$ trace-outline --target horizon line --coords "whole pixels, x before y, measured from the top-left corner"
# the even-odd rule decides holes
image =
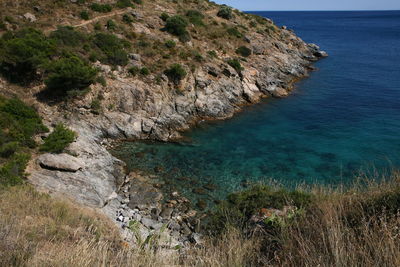
[[[379,10],[373,9],[368,9],[350,10],[342,10],[338,9],[340,10],[242,10],[245,12],[372,12],[391,11],[400,11],[400,9],[383,9]]]

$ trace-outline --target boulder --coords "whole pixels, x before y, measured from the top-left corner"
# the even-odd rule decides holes
[[[75,172],[83,168],[85,166],[84,165],[83,161],[79,159],[68,154],[63,153],[61,154],[51,154],[47,153],[49,154],[44,154],[39,157],[38,159],[38,163],[41,167],[45,169],[62,171],[69,172]]]
[[[24,18],[30,22],[35,22],[36,20],[35,14],[34,16],[33,14],[28,12],[29,13],[25,13],[23,16]]]

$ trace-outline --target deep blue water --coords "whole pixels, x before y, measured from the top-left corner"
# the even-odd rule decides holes
[[[190,197],[200,197],[208,200],[224,196],[227,192],[241,189],[246,181],[256,181],[274,179],[281,183],[289,185],[301,183],[325,183],[334,184],[351,181],[360,170],[370,170],[372,166],[379,171],[400,167],[400,11],[387,12],[260,12],[256,13],[273,19],[278,26],[286,25],[306,41],[316,43],[331,56],[316,63],[318,71],[312,73],[311,77],[298,83],[292,95],[284,99],[268,99],[257,105],[247,108],[230,120],[203,124],[186,135],[193,141],[189,144],[143,143],[127,143],[117,149],[115,153],[128,162],[130,168],[145,170],[156,174],[166,182],[166,189],[178,188]],[[209,183],[217,185],[216,191],[209,191],[207,196],[192,194],[192,190]]]

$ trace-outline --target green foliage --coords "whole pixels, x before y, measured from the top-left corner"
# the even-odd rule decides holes
[[[190,10],[186,12],[186,17],[188,18],[189,22],[196,26],[204,26],[204,21],[203,23],[204,16],[200,11],[196,10]]]
[[[140,5],[143,4],[143,0],[132,0],[133,2]]]
[[[97,33],[94,37],[93,43],[105,54],[105,57],[100,60],[104,63],[114,65],[120,65],[124,66],[128,63],[128,59],[127,54],[124,50],[124,42],[118,38],[114,35],[105,33]]]
[[[47,62],[52,54],[54,54],[55,48],[54,43],[47,39],[45,35],[41,31],[30,28],[26,28],[15,33],[4,34],[0,40],[0,72],[8,79],[12,82],[25,84],[30,82],[37,78],[37,71],[41,65]]]
[[[196,51],[193,56],[194,56],[194,60],[198,62],[202,62],[204,59],[204,57],[197,51]]]
[[[243,69],[244,69],[241,65],[240,61],[237,59],[231,59],[226,62],[240,74]]]
[[[211,50],[206,53],[212,58],[218,58],[217,52],[215,50]]]
[[[251,49],[249,49],[249,48],[245,46],[243,46],[239,47],[236,51],[236,53],[244,57],[249,57],[252,53]]]
[[[89,20],[90,18],[88,11],[85,10],[80,12],[80,17],[85,20]]]
[[[172,64],[168,69],[164,71],[165,75],[173,82],[176,84],[180,84],[179,83],[187,74],[187,73],[183,67],[179,64]]]
[[[97,22],[94,26],[94,30],[99,31],[103,28],[102,27],[101,24]]]
[[[130,68],[129,67],[128,71],[131,75],[135,76],[140,73],[140,68],[136,66],[134,66]]]
[[[229,20],[233,18],[233,14],[232,9],[226,6],[222,6],[219,11],[218,10],[217,16],[223,18],[227,20]]]
[[[227,225],[232,225],[239,227],[246,227],[245,223],[249,220],[251,216],[257,214],[262,209],[283,209],[285,205],[295,207],[295,210],[302,210],[310,206],[314,197],[310,194],[296,190],[290,191],[283,189],[274,190],[270,187],[263,185],[255,185],[251,189],[244,191],[230,194],[225,201],[222,201],[216,208],[211,217],[210,226],[217,232],[223,231]],[[270,218],[272,224],[279,220],[276,218]]]
[[[27,106],[21,101],[15,98],[7,99],[0,96],[0,158],[0,186],[10,186],[22,183],[22,177],[27,163],[29,159],[29,155],[23,152],[29,150],[26,148],[33,148],[36,144],[32,138],[34,135],[48,131],[48,130],[42,123],[41,119],[33,108]]]
[[[166,24],[164,30],[170,33],[179,37],[181,41],[188,41],[190,40],[190,36],[186,28],[188,25],[188,23],[184,17],[177,15],[170,17],[166,20]]]
[[[112,20],[108,20],[106,24],[107,29],[110,30],[115,30],[117,28],[117,24]]]
[[[131,0],[118,0],[118,2],[116,4],[117,7],[120,8],[134,7],[134,5],[133,5]]]
[[[132,16],[128,14],[124,14],[122,18],[123,22],[129,24],[133,22],[134,21]]]
[[[91,103],[91,107],[92,113],[96,114],[100,114],[102,110],[101,101],[99,98],[94,99]]]
[[[20,145],[30,147],[35,147],[35,143],[31,137],[37,134],[48,131],[48,130],[42,123],[41,119],[34,109],[26,105],[20,100],[15,98],[7,99],[0,97],[0,144],[3,150],[5,144],[12,142],[18,142]]]
[[[166,13],[164,11],[160,16],[161,19],[166,22],[170,16]]]
[[[48,90],[54,91],[63,95],[60,96],[66,95],[68,91],[77,90],[81,90],[85,89],[91,85],[95,80],[97,74],[97,70],[92,67],[77,56],[72,55],[67,57],[56,60],[47,65],[48,77],[45,81]]]
[[[103,4],[93,3],[90,7],[93,11],[103,13],[107,13],[112,11],[112,6],[108,4]]]
[[[62,124],[57,124],[53,132],[45,139],[44,144],[40,147],[40,151],[48,152],[53,153],[62,153],[67,146],[75,140],[76,134],[75,132],[69,129]]]
[[[27,164],[28,163],[30,159],[30,155],[25,153],[17,153],[8,161],[4,164],[0,166],[0,187],[7,186],[13,186],[18,185],[23,183],[23,176],[25,175],[25,171]]]
[[[140,69],[140,73],[141,75],[146,76],[150,74],[150,70],[148,68],[144,67]]]
[[[243,36],[243,34],[236,28],[238,27],[231,27],[227,29],[227,33],[232,36],[239,38],[242,38]]]
[[[74,47],[81,46],[87,39],[86,35],[80,32],[76,31],[73,27],[69,26],[59,26],[56,31],[54,31],[50,34],[50,38],[54,39],[60,45],[70,46]]]
[[[176,46],[176,42],[172,40],[168,40],[165,42],[165,46],[168,48],[174,48]]]

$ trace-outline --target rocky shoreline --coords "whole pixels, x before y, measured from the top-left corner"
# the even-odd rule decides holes
[[[188,129],[196,122],[207,119],[214,120],[226,119],[232,116],[246,105],[259,102],[264,97],[285,97],[291,92],[294,82],[307,76],[309,71],[313,70],[312,63],[328,55],[313,44],[306,44],[291,31],[283,28],[278,38],[266,40],[256,33],[246,36],[254,54],[243,63],[244,70],[239,73],[228,64],[222,56],[219,64],[207,63],[183,80],[177,90],[172,90],[167,77],[162,77],[158,83],[147,83],[129,76],[126,70],[121,68],[113,70],[108,66],[96,63],[107,80],[107,86],[94,85],[89,94],[64,105],[50,105],[31,99],[48,126],[53,126],[59,122],[64,123],[78,134],[77,140],[68,147],[67,154],[53,155],[36,155],[28,165],[29,181],[40,189],[56,194],[61,194],[90,207],[97,208],[106,214],[120,226],[125,240],[138,243],[138,233],[144,238],[161,230],[168,240],[164,245],[170,247],[181,246],[191,241],[200,242],[199,237],[196,233],[198,221],[195,211],[186,207],[187,200],[176,193],[169,202],[161,205],[162,193],[149,182],[149,178],[137,173],[125,174],[125,164],[111,155],[107,149],[114,140],[141,139],[153,139],[167,141],[179,138],[181,132]],[[101,95],[103,106],[111,107],[98,114],[91,112],[90,103]],[[141,65],[140,56],[131,55],[131,64]],[[38,86],[34,91],[39,92],[42,88]]]

